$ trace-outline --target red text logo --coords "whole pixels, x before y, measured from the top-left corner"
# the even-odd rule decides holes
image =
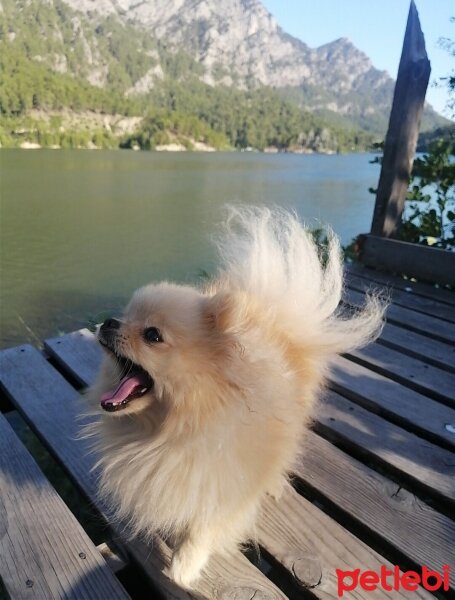
[[[449,565],[443,565],[441,573],[431,570],[427,566],[422,566],[421,572],[412,571],[400,572],[399,566],[394,566],[392,570],[383,565],[379,573],[371,570],[361,571],[359,568],[351,571],[344,571],[340,569],[336,569],[337,581],[338,587],[337,592],[339,597],[343,596],[345,592],[349,592],[354,590],[359,586],[366,591],[374,591],[379,588],[389,592],[402,590],[413,591],[417,591],[420,585],[425,589],[431,592],[439,590],[449,591],[450,569]]]

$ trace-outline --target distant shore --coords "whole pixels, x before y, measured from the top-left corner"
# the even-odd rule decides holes
[[[289,137],[284,144],[277,138],[266,138],[256,143],[245,134],[242,139],[231,139],[224,133],[213,130],[208,125],[193,119],[180,117],[152,118],[102,113],[88,110],[76,112],[68,109],[55,110],[32,109],[22,116],[0,118],[0,147],[7,148],[38,149],[42,148],[57,149],[114,149],[151,150],[162,152],[182,152],[186,151],[205,152],[226,151],[263,152],[269,154],[287,153],[298,154],[335,154],[367,151],[371,143],[349,143],[346,139],[343,144],[338,142],[328,129],[313,127],[293,138]]]
[[[262,150],[248,147],[246,148],[228,148],[218,149],[202,142],[194,142],[193,147],[189,147],[177,142],[159,145],[149,150],[143,150],[138,146],[134,146],[130,148],[122,148],[118,147],[114,148],[99,147],[92,143],[86,146],[79,146],[68,148],[56,144],[45,146],[35,142],[24,141],[18,145],[10,146],[0,146],[0,149],[11,149],[34,150],[47,149],[58,150],[62,149],[83,150],[125,150],[136,151],[159,152],[191,152],[202,153],[225,152],[241,152],[269,154],[287,154],[310,155],[314,154],[321,155],[335,155],[340,153],[333,150],[315,150],[307,148],[286,148],[268,147]],[[352,150],[353,153],[366,153],[371,152],[368,150]]]

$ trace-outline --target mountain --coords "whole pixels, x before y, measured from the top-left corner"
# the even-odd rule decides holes
[[[258,0],[143,0],[98,1],[86,0],[64,0],[76,11],[81,11],[92,19],[101,19],[109,15],[147,31],[167,47],[186,51],[205,69],[201,77],[205,82],[213,85],[219,83],[244,87],[256,83],[278,88],[308,84],[330,90],[337,95],[343,95],[353,90],[364,90],[366,86],[376,88],[387,85],[389,93],[393,86],[393,82],[388,74],[374,69],[369,59],[344,38],[313,50],[301,41],[287,34],[279,27],[274,18]]]
[[[419,137],[417,148],[417,152],[429,152],[432,144],[438,141],[451,142],[453,150],[455,147],[455,123],[451,123],[450,125],[443,127],[438,128],[434,130],[422,133]]]
[[[202,66],[201,79],[210,85],[221,84],[243,88],[256,84],[299,91],[299,106],[311,110],[327,110],[356,119],[366,127],[369,119],[373,124],[377,115],[388,118],[395,81],[385,72],[375,69],[369,58],[347,39],[343,38],[314,49],[283,31],[274,18],[258,0],[96,0],[64,0],[68,5],[93,19],[101,19],[110,16],[148,32],[166,48],[186,51]],[[139,91],[145,91],[161,73],[159,66],[152,67],[136,86]],[[382,128],[386,125],[380,117]]]
[[[383,137],[391,104],[394,82],[386,72],[375,69],[368,57],[343,38],[314,49],[283,31],[272,16],[258,0],[0,0],[0,59],[8,85],[0,86],[0,110],[14,114],[30,109],[61,105],[88,109],[95,107],[112,112],[138,114],[153,102],[166,110],[173,109],[180,98],[180,106],[189,88],[198,96],[209,96],[218,104],[228,96],[247,106],[252,98],[273,97],[277,113],[291,113],[295,122],[294,108],[314,115],[306,134],[315,126],[324,129],[362,129]],[[28,96],[13,74],[19,72],[28,72],[27,81],[34,84],[33,94]],[[427,106],[426,113],[427,128],[442,125],[445,121]],[[73,88],[76,79],[82,92],[79,99]]]

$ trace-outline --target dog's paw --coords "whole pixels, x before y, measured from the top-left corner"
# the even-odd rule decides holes
[[[189,588],[194,581],[200,576],[201,571],[208,561],[209,555],[207,552],[190,544],[184,544],[174,553],[170,568],[170,576],[178,585],[184,588]]]

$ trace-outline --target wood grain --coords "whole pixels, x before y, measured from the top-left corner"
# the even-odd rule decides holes
[[[336,569],[349,570],[354,567],[378,572],[381,565],[392,566],[389,562],[349,532],[314,505],[287,486],[278,502],[269,497],[265,503],[258,526],[258,535],[261,546],[300,581],[304,586],[321,599],[338,599]],[[362,589],[358,588],[349,593],[349,598],[368,600],[368,596]],[[374,598],[378,600],[390,600],[390,594],[379,589],[374,592]],[[397,592],[397,598],[403,597],[411,600],[414,596],[409,592]],[[425,590],[419,589],[416,593],[421,597],[427,598],[431,597]]]
[[[67,599],[80,600],[97,600],[101,598],[124,599],[129,597],[80,525],[42,473],[38,466],[17,437],[5,418],[0,414],[0,574],[6,589],[12,599],[55,600]]]
[[[391,322],[386,322],[378,342],[386,346],[400,351],[438,367],[455,373],[455,344],[444,342],[406,328],[405,324],[396,325]],[[348,297],[359,306],[364,300],[358,293],[364,294],[369,293],[377,294],[386,299],[392,299],[394,304],[406,307],[406,300],[412,301],[415,297],[411,294],[390,289],[386,290],[370,281],[348,274],[347,278],[349,290],[355,292]],[[417,311],[443,320],[451,323],[455,322],[455,308],[446,304],[436,303],[431,300],[418,296],[418,302],[411,303],[412,309],[416,311],[414,304],[430,305],[432,310],[426,311]],[[396,298],[399,293],[405,299],[396,303]]]
[[[444,370],[455,373],[455,345],[429,338],[426,336],[392,324],[386,323],[379,339],[378,343],[386,346]]]
[[[453,286],[455,285],[455,255],[452,251],[402,241],[389,239],[370,234],[362,237],[360,244],[360,261],[367,266],[379,268],[392,273],[405,274],[410,277],[414,277],[421,281]]]
[[[98,511],[108,519],[108,513],[96,495],[96,471],[92,470],[97,457],[88,452],[87,444],[78,437],[81,421],[78,416],[84,410],[83,401],[79,395],[59,373],[32,347],[27,345],[6,350],[0,353],[0,381],[3,389],[30,425],[66,469],[75,482],[94,504]],[[191,596],[200,599],[216,600],[231,597],[240,600],[249,600],[255,593],[266,600],[280,600],[287,597],[239,552],[225,560],[216,559],[211,562],[206,575],[197,582],[191,592]],[[190,595],[176,586],[166,575],[170,557],[170,550],[163,541],[157,538],[151,547],[138,539],[126,543],[126,547],[167,599],[189,599]],[[121,539],[127,528],[121,523],[115,526],[116,535]]]
[[[454,409],[429,398],[399,383],[361,365],[342,357],[337,357],[333,362],[328,378],[330,387],[364,407],[383,416],[399,425],[417,433],[432,441],[449,449],[455,450],[455,435],[446,425],[453,423],[455,428],[455,413]]]
[[[444,304],[455,307],[455,292],[442,287],[422,282],[417,282],[410,279],[404,279],[376,269],[369,268],[359,263],[353,263],[349,264],[345,264],[345,271],[348,275],[352,274],[374,282],[393,290],[400,290],[410,294],[431,300],[438,304]]]
[[[433,339],[452,344],[455,343],[455,324],[446,322],[438,318],[423,314],[407,308],[393,304],[390,304],[387,310],[386,317],[388,322],[393,323],[399,326],[425,335]],[[346,287],[343,300],[353,306],[362,306],[364,303],[364,294],[350,289]]]
[[[413,295],[430,300],[437,304],[444,304],[455,307],[455,292],[440,286],[395,276],[376,269],[371,269],[359,263],[345,263],[344,267],[347,277],[352,274],[392,290],[400,290]]]
[[[378,344],[371,344],[365,348],[351,352],[348,357],[361,364],[421,393],[455,408],[455,375],[419,360]]]
[[[317,413],[316,421],[319,425],[318,430],[331,439],[343,444],[353,455],[365,456],[381,465],[387,470],[391,469],[404,481],[413,480],[414,486],[424,488],[427,494],[443,500],[455,506],[455,457],[454,453],[439,447],[387,421],[333,392],[327,391]]]
[[[52,356],[58,356],[60,360],[66,364],[66,371],[82,386],[86,386],[88,382],[93,381],[99,364],[99,349],[93,342],[94,336],[88,329],[84,328],[77,331],[61,336],[52,338],[45,340],[44,345],[45,350]]]
[[[373,290],[390,299],[394,304],[420,312],[453,323],[455,322],[455,311],[454,307],[414,293],[413,288],[407,286],[400,290],[391,286],[388,282],[383,284],[358,276],[347,270],[346,273],[346,283],[349,288],[363,293]]]
[[[296,469],[296,474],[305,482],[369,530],[382,538],[395,549],[419,565],[430,565],[438,571],[445,564],[455,564],[455,522],[431,508],[412,493],[356,460],[313,432],[308,432],[305,447],[304,457]],[[451,586],[455,587],[455,573],[452,568],[451,577]]]

